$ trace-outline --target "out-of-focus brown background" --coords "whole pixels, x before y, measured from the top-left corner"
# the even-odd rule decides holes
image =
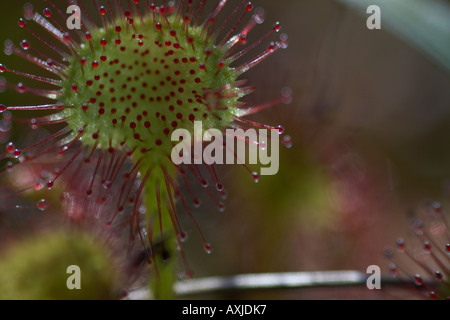
[[[350,9],[333,0],[287,0],[279,1],[259,0],[254,5],[265,7],[267,21],[250,34],[254,40],[271,28],[274,22],[281,21],[283,32],[289,35],[289,48],[281,51],[244,75],[259,89],[246,100],[255,104],[275,98],[286,85],[293,90],[293,102],[289,105],[279,105],[251,118],[272,125],[282,124],[294,142],[291,149],[281,148],[279,173],[275,176],[264,176],[256,185],[243,168],[227,166],[219,170],[229,194],[225,213],[219,213],[204,194],[204,206],[195,212],[199,225],[214,249],[210,256],[205,253],[193,226],[187,219],[182,219],[190,236],[186,244],[186,255],[196,277],[261,272],[340,270],[347,269],[365,271],[368,265],[379,264],[384,273],[388,273],[382,253],[384,246],[393,244],[398,236],[405,234],[408,226],[407,211],[415,208],[427,198],[444,202],[449,201],[450,171],[450,72],[394,34],[383,24],[382,30],[369,31],[366,27],[367,14]],[[277,299],[342,298],[389,298],[391,293],[370,291],[364,288],[336,288],[244,293],[234,292],[224,296],[209,296],[216,298],[273,298]],[[21,15],[22,0],[0,2],[0,40],[12,39],[16,42],[31,36],[17,26],[17,20]],[[0,103],[7,104],[29,103],[30,98],[6,91],[0,95]],[[26,66],[13,58],[1,56],[6,65]],[[44,1],[30,1],[43,10]]]
[[[387,264],[382,253],[385,246],[394,244],[397,237],[408,235],[408,211],[417,209],[424,200],[429,199],[445,202],[449,200],[448,180],[450,176],[449,128],[450,120],[450,72],[393,34],[383,25],[382,30],[370,31],[366,28],[367,13],[354,11],[334,1],[260,1],[266,10],[266,26],[277,20],[282,21],[282,32],[289,34],[289,48],[276,54],[246,76],[260,88],[249,100],[256,103],[276,96],[283,85],[291,87],[294,98],[292,105],[281,105],[256,116],[263,123],[282,124],[293,139],[293,149],[281,149],[279,174],[273,177],[263,177],[257,185],[250,178],[246,179],[242,168],[229,168],[224,170],[230,192],[226,213],[206,212],[203,227],[214,246],[214,254],[208,257],[190,241],[192,266],[198,275],[230,275],[238,273],[352,269],[364,271],[372,264],[380,265],[384,274],[388,274]],[[365,288],[327,289],[272,292],[262,296],[273,298],[351,298],[355,299],[405,297],[388,292],[371,292]],[[240,298],[261,297],[260,292],[249,295],[236,295]]]

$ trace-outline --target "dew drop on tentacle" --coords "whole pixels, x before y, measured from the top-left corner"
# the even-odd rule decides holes
[[[267,142],[265,141],[260,141],[259,144],[258,143],[260,149],[263,150],[263,151],[267,149]]]
[[[8,56],[13,54],[14,50],[14,45],[12,41],[8,39],[4,43],[4,54]]]
[[[220,191],[220,195],[219,193],[221,199],[224,200],[226,200],[228,197],[228,193],[226,189],[224,187],[222,191]]]
[[[13,152],[14,159],[15,158],[17,159],[22,155],[22,151],[18,149],[15,149]]]
[[[0,120],[0,131],[4,133],[10,131],[12,126],[12,116],[11,112],[7,111],[2,113],[3,119]]]
[[[414,280],[416,285],[421,286],[423,285],[423,281],[422,277],[418,274],[415,274],[414,276]]]
[[[12,154],[14,151],[15,150],[15,146],[13,142],[9,142],[6,147],[6,153],[8,154]]]
[[[211,254],[212,252],[212,248],[210,244],[208,243],[204,243],[204,249],[207,254]]]
[[[282,135],[285,131],[284,127],[280,125],[276,126],[275,128],[278,132],[279,135]]]
[[[47,208],[47,201],[44,199],[42,199],[36,203],[36,208],[40,210],[41,211],[45,211]]]
[[[30,49],[30,45],[28,41],[25,38],[20,44],[22,49],[25,51],[29,50]]]
[[[400,252],[403,252],[405,249],[405,240],[402,238],[398,238],[396,242],[397,248]]]
[[[50,181],[47,183],[47,187],[50,191],[52,189],[54,185],[54,181]]]
[[[44,189],[45,185],[43,182],[39,182],[35,183],[35,184],[33,188],[36,191],[40,191]]]
[[[223,185],[221,183],[217,182],[216,185],[216,190],[220,192],[222,192],[224,189]]]
[[[423,245],[423,248],[426,253],[430,253],[431,249],[431,246],[429,242],[427,241],[425,241]]]
[[[7,172],[11,172],[14,166],[14,163],[10,161],[8,161],[6,166]]]
[[[288,35],[284,33],[280,35],[280,45],[282,49],[284,49],[288,48]]]
[[[217,203],[217,205],[219,212],[224,212],[225,210],[225,206],[224,202],[221,201]]]
[[[200,200],[198,198],[194,198],[193,201],[193,206],[196,208],[200,208],[201,204]]]
[[[287,148],[292,148],[292,141],[290,135],[285,135],[284,137],[283,135],[282,141],[283,145]]]
[[[389,269],[391,273],[393,276],[397,276],[398,274],[397,268],[395,264],[390,264],[389,267]]]
[[[179,237],[179,238],[181,242],[185,242],[187,240],[187,236],[185,232],[181,231],[180,230]]]
[[[293,100],[292,95],[292,89],[289,87],[284,87],[281,91],[281,102],[285,104],[290,104],[292,101]]]
[[[24,15],[25,19],[30,20],[32,19],[35,13],[33,5],[30,3],[26,3],[23,7]]]

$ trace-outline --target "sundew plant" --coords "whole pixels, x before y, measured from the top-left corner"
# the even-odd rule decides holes
[[[211,129],[224,131],[228,128],[263,128],[277,131],[279,135],[284,135],[284,128],[276,124],[261,124],[251,120],[251,115],[259,111],[291,100],[289,89],[280,89],[280,96],[257,105],[249,105],[242,99],[257,89],[245,80],[245,72],[256,67],[280,49],[288,47],[286,34],[276,35],[281,27],[278,22],[260,27],[264,20],[263,10],[246,1],[180,0],[175,2],[169,1],[109,0],[105,1],[44,1],[36,7],[26,4],[23,17],[18,20],[18,27],[26,30],[30,37],[17,44],[7,40],[4,53],[21,57],[23,65],[0,64],[0,70],[3,74],[2,88],[33,96],[45,97],[46,104],[0,105],[3,120],[12,126],[23,126],[24,135],[46,129],[47,134],[26,145],[15,141],[6,142],[1,158],[5,174],[11,174],[44,158],[54,160],[44,174],[28,179],[22,189],[42,190],[67,189],[77,196],[71,200],[71,220],[82,221],[88,215],[93,215],[108,227],[113,227],[118,219],[128,221],[129,241],[143,246],[147,261],[153,271],[152,288],[158,297],[171,297],[171,287],[176,275],[176,263],[165,261],[178,250],[184,261],[183,244],[186,236],[179,218],[180,210],[189,217],[207,252],[211,252],[211,245],[204,236],[190,207],[200,207],[200,201],[190,185],[197,180],[221,212],[224,208],[225,189],[214,165],[174,164],[171,155],[175,142],[170,139],[174,130],[181,128],[193,133],[195,121],[202,121],[203,133]],[[253,29],[265,27],[267,31],[261,38],[248,40]],[[259,174],[243,163],[249,178],[259,181]],[[239,135],[238,139],[265,149],[266,145]],[[36,203],[37,209],[46,210],[50,202],[43,198]],[[27,72],[27,65],[40,66],[41,73]],[[17,84],[8,80],[10,73],[23,79]],[[180,184],[184,185],[187,192],[181,192]],[[282,141],[291,142],[286,135]]]

